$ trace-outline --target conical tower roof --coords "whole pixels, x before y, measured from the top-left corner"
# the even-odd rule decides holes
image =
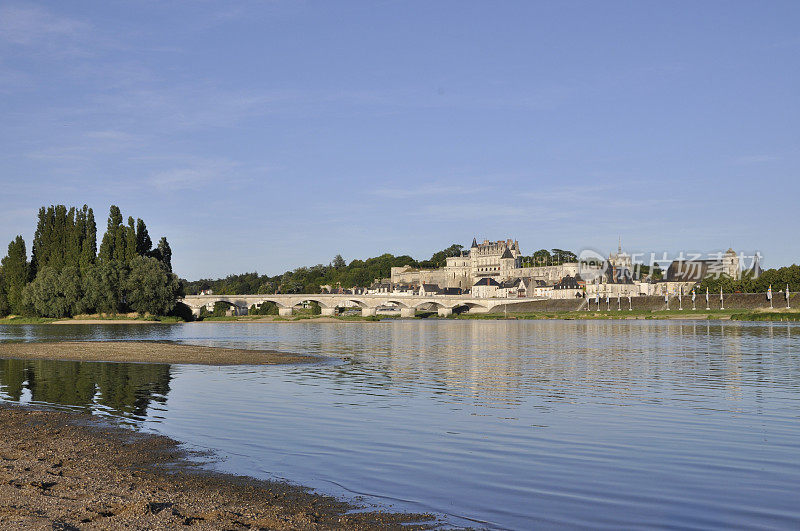
[[[506,247],[504,252],[501,257],[501,259],[513,259],[514,257],[508,247]]]
[[[477,248],[478,246],[476,238],[474,236],[473,241],[471,247],[472,248]]]

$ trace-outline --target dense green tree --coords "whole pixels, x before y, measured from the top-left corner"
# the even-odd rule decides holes
[[[83,298],[82,306],[85,311],[94,311],[102,313],[118,313],[124,311],[122,288],[121,284],[124,279],[117,264],[110,262],[102,262],[92,266],[83,272],[81,279]]]
[[[7,316],[10,312],[10,307],[8,301],[2,276],[2,270],[0,267],[0,317]]]
[[[30,310],[41,316],[60,317],[91,311],[114,313],[127,311],[131,308],[152,313],[165,313],[174,307],[177,294],[181,292],[182,283],[171,272],[171,250],[165,238],[161,238],[158,249],[152,249],[152,243],[144,221],[130,217],[124,226],[121,210],[113,204],[110,208],[107,228],[98,253],[97,242],[97,229],[93,211],[86,204],[81,208],[52,205],[40,208],[34,239],[32,259],[28,264],[24,242],[20,236],[9,245],[9,252],[0,265],[0,314]],[[148,307],[144,300],[152,294],[154,298]],[[165,300],[165,293],[169,293],[170,301]],[[160,307],[158,312],[149,311]]]
[[[84,237],[81,243],[81,255],[79,267],[82,271],[92,266],[95,261],[97,253],[97,229],[95,220],[93,210],[86,205],[84,205],[82,210],[81,217],[83,221],[83,231]]]
[[[167,270],[159,260],[151,257],[137,256],[130,262],[130,270],[124,284],[126,302],[129,307],[140,314],[165,315],[172,311],[181,292],[181,284],[177,276]]]
[[[115,262],[123,262],[125,254],[125,232],[123,224],[123,218],[120,210],[116,205],[112,205],[110,209],[106,232],[103,237],[98,254],[98,259],[102,262],[106,263]]]
[[[124,230],[125,234],[125,243],[124,262],[128,263],[138,255],[137,250],[137,236],[136,232],[135,221],[133,217],[129,215],[127,225]]]
[[[30,279],[30,265],[27,258],[26,246],[22,236],[17,236],[8,246],[8,253],[1,261],[3,288],[10,313],[19,314],[25,313],[25,310],[22,293],[25,286]]]
[[[443,250],[434,253],[430,259],[420,262],[420,267],[427,268],[440,268],[445,266],[448,257],[453,257],[460,256],[463,246],[458,244],[454,244]]]
[[[226,316],[228,311],[233,307],[228,303],[223,301],[219,301],[215,302],[211,316],[216,317],[222,317]]]
[[[82,313],[85,309],[85,302],[80,273],[76,266],[67,266],[59,272],[53,268],[47,267],[41,270],[34,281],[29,284],[24,291],[25,301],[29,306],[33,307],[37,315],[48,317],[68,317]]]
[[[49,267],[59,272],[64,268],[69,266],[81,268],[94,261],[96,250],[96,227],[92,210],[85,205],[80,210],[74,207],[68,208],[63,205],[52,205],[48,208],[43,207],[39,210],[37,227],[35,233],[32,248],[31,270],[33,278],[41,268]]]
[[[565,263],[573,262],[577,262],[577,256],[573,252],[565,250],[554,248],[552,251],[551,259],[551,263],[555,265],[559,265]]]
[[[56,318],[67,317],[78,313],[82,297],[82,291],[79,274],[77,268],[71,266],[63,269],[60,273],[53,267],[45,267],[40,270],[35,280],[26,286],[23,292],[24,303],[33,308],[37,315]]]
[[[346,263],[344,259],[341,255],[342,254],[337,254],[334,258],[332,263],[332,267],[336,269],[341,269],[345,268],[347,264]]]
[[[162,237],[159,241],[157,247],[153,252],[153,256],[160,261],[161,261],[168,271],[172,272],[172,266],[171,261],[172,255],[172,251],[166,237]]]
[[[278,315],[278,306],[274,302],[266,301],[258,306],[254,305],[250,308],[248,313],[252,315]]]
[[[541,249],[533,253],[532,258],[533,256],[533,261],[535,266],[539,266],[550,265],[551,255],[549,251],[545,249]]]
[[[146,226],[144,222],[141,218],[137,218],[136,223],[136,253],[140,256],[146,256],[151,252],[152,246],[152,241],[150,237]]]

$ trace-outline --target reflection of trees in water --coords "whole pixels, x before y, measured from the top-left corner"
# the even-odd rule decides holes
[[[319,376],[334,379],[350,389],[354,383],[364,394],[390,387],[411,393],[422,388],[445,400],[464,401],[495,407],[514,407],[536,397],[537,405],[547,409],[549,403],[587,399],[652,400],[673,398],[676,390],[691,390],[695,393],[718,393],[725,399],[740,400],[766,382],[795,390],[800,380],[800,364],[793,354],[793,332],[797,324],[783,325],[693,321],[574,321],[475,321],[424,323],[402,321],[367,330],[352,328],[322,330],[316,338],[321,351],[341,352],[352,358],[352,363],[320,370]]]
[[[163,404],[169,391],[170,374],[168,364],[94,363],[90,362],[27,360],[0,360],[0,385],[7,396],[13,400],[20,400],[25,389],[29,390],[33,401],[64,405],[88,407],[99,404],[125,415],[144,416],[152,400]]]

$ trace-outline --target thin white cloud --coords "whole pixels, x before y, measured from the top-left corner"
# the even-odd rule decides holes
[[[371,195],[384,198],[401,199],[407,199],[421,197],[427,197],[465,195],[492,191],[491,187],[466,185],[461,184],[427,183],[419,185],[411,184],[401,187],[383,187],[374,189],[367,192]]]
[[[38,6],[2,6],[0,10],[0,40],[20,45],[31,45],[78,37],[90,29],[89,24],[75,19],[58,16]]]
[[[243,175],[242,165],[234,161],[222,159],[206,159],[194,157],[189,157],[172,167],[155,171],[146,183],[161,191],[170,192],[193,190],[201,190],[212,184],[216,186],[223,184],[228,187],[241,185],[248,181]]]
[[[740,156],[733,161],[737,164],[744,165],[759,164],[777,161],[780,160],[780,157],[772,155],[764,154],[758,155]]]

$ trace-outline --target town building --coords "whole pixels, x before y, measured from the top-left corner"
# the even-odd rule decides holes
[[[532,291],[532,286],[534,285],[534,281],[530,279],[520,278],[503,280],[498,291],[498,296],[508,298],[523,298],[533,296]]]
[[[498,297],[498,291],[501,290],[501,284],[491,277],[483,277],[474,284],[471,291],[473,297],[478,298],[483,298]]]
[[[427,296],[440,294],[441,290],[439,286],[435,284],[424,283],[420,285],[419,292],[419,296]]]

